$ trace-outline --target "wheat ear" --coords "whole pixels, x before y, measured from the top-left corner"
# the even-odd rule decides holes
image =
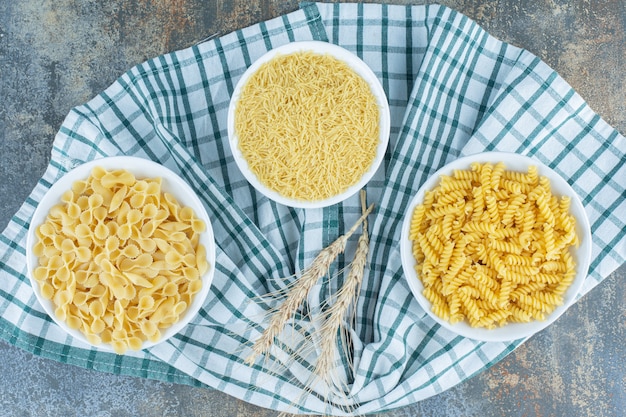
[[[369,250],[368,222],[366,217],[362,223],[362,233],[358,241],[356,251],[347,276],[335,299],[335,303],[328,309],[324,323],[320,330],[320,354],[316,363],[314,374],[325,382],[326,386],[333,384],[338,388],[332,377],[332,371],[335,365],[334,361],[337,336],[342,329],[351,309],[355,307],[355,302],[361,287]],[[361,191],[361,200],[363,213],[366,212],[365,192]],[[344,342],[344,349],[350,349]]]
[[[281,333],[287,323],[295,313],[303,302],[307,297],[310,290],[320,278],[327,274],[332,263],[340,253],[344,251],[349,237],[355,232],[360,224],[365,221],[367,216],[373,209],[373,203],[361,216],[348,232],[338,238],[318,254],[309,267],[304,270],[278,310],[272,314],[270,321],[268,326],[254,343],[252,347],[252,353],[244,360],[249,366],[256,361],[257,357],[268,352],[272,346],[276,337]]]

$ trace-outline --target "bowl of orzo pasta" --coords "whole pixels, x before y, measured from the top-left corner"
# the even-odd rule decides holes
[[[389,107],[385,93],[376,75],[360,58],[346,49],[330,43],[315,41],[291,42],[271,50],[252,63],[238,81],[231,98],[228,114],[228,133],[230,146],[235,162],[244,176],[255,189],[274,201],[291,207],[314,208],[329,206],[356,194],[374,175],[382,162],[389,138],[390,124]]]

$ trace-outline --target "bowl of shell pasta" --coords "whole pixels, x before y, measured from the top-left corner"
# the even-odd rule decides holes
[[[183,329],[199,311],[209,292],[215,269],[215,242],[210,219],[202,202],[186,181],[169,169],[155,162],[136,157],[118,156],[89,161],[71,170],[52,185],[35,209],[27,237],[27,268],[32,287],[37,299],[45,311],[59,327],[78,340],[101,349],[118,353],[149,348],[168,339]]]
[[[534,158],[506,152],[486,152],[457,159],[441,168],[422,184],[409,205],[402,225],[401,254],[404,273],[412,293],[425,312],[440,325],[456,334],[480,341],[511,341],[528,337],[550,325],[574,302],[587,275],[591,253],[591,239],[590,226],[583,206],[573,187],[555,171]]]

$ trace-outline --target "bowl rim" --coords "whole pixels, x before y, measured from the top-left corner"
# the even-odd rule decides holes
[[[348,199],[355,194],[368,183],[375,174],[383,161],[389,140],[391,119],[389,106],[386,94],[378,78],[370,67],[354,53],[340,46],[328,42],[318,41],[295,41],[274,48],[266,52],[249,66],[239,79],[232,93],[228,109],[227,126],[228,140],[233,157],[237,166],[246,179],[256,190],[270,199],[283,205],[295,208],[321,208],[330,206]],[[308,51],[321,54],[328,54],[346,63],[367,82],[376,99],[379,109],[379,141],[375,157],[370,167],[356,184],[352,185],[343,192],[321,200],[303,200],[288,198],[264,185],[250,169],[245,159],[238,148],[238,139],[235,129],[235,109],[242,90],[250,77],[264,64],[280,54],[287,54]]]
[[[576,300],[579,292],[587,276],[591,257],[592,245],[591,231],[588,218],[579,196],[563,177],[542,162],[532,157],[511,152],[490,151],[460,157],[446,164],[430,175],[413,196],[404,214],[401,233],[401,259],[405,278],[412,294],[422,308],[436,323],[458,335],[481,342],[509,342],[529,337],[547,327],[559,318]],[[491,163],[504,162],[507,170],[526,170],[530,164],[538,168],[539,174],[549,178],[552,192],[558,195],[567,195],[571,197],[570,212],[576,219],[576,228],[580,243],[580,247],[572,249],[576,262],[576,274],[574,280],[564,295],[563,304],[557,307],[542,320],[534,320],[528,323],[510,323],[494,329],[472,328],[465,320],[454,324],[437,316],[431,309],[431,303],[422,295],[423,286],[414,267],[417,263],[412,253],[412,246],[409,236],[411,217],[415,207],[423,201],[425,191],[433,189],[438,183],[441,175],[451,175],[453,169],[469,169],[471,162]]]
[[[26,242],[26,265],[28,278],[37,300],[48,316],[63,330],[74,338],[95,348],[109,352],[115,352],[109,343],[92,344],[79,329],[71,329],[64,320],[59,319],[54,312],[53,302],[42,297],[39,283],[34,279],[33,272],[39,258],[33,254],[32,249],[35,242],[35,230],[45,220],[52,206],[59,204],[61,195],[70,188],[74,181],[87,178],[94,167],[102,167],[106,169],[125,169],[131,172],[138,178],[153,178],[160,177],[162,181],[162,191],[171,193],[181,205],[191,207],[197,217],[205,222],[206,228],[200,236],[200,243],[204,244],[210,269],[201,277],[203,284],[201,290],[195,295],[193,300],[179,320],[170,326],[161,330],[161,338],[156,341],[145,340],[140,350],[147,349],[168,340],[178,333],[191,322],[198,313],[209,294],[216,267],[216,247],[211,220],[206,209],[198,196],[187,182],[172,170],[158,163],[148,159],[132,156],[110,156],[87,161],[71,169],[54,182],[41,199],[33,213],[27,233]]]

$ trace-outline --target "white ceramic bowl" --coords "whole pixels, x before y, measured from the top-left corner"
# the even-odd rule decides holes
[[[348,50],[333,44],[319,41],[301,41],[289,43],[271,50],[254,62],[244,73],[238,82],[232,95],[228,111],[227,127],[230,146],[235,162],[245,177],[254,188],[272,200],[290,207],[307,208],[317,208],[326,207],[342,201],[357,193],[373,176],[382,162],[388,144],[390,129],[390,113],[386,95],[379,80],[370,68],[359,58]],[[263,184],[250,169],[238,146],[238,139],[235,129],[235,108],[243,87],[251,76],[265,63],[271,60],[278,55],[284,55],[303,51],[309,51],[321,54],[327,54],[346,63],[369,84],[370,88],[376,99],[379,108],[380,118],[379,122],[380,138],[375,158],[370,168],[358,182],[341,193],[323,200],[309,201],[288,198],[271,189]]]
[[[421,186],[409,205],[404,217],[401,239],[401,256],[404,273],[411,291],[423,309],[438,323],[443,327],[459,335],[476,340],[498,342],[510,341],[528,337],[548,326],[560,317],[574,301],[587,275],[591,253],[591,235],[589,222],[580,199],[571,187],[561,176],[539,161],[519,154],[500,152],[486,152],[457,159],[438,170]],[[557,307],[542,321],[532,321],[528,323],[510,323],[494,329],[478,328],[471,327],[466,320],[453,324],[441,318],[432,312],[430,303],[422,293],[424,287],[415,270],[416,261],[412,253],[412,242],[408,239],[412,214],[415,207],[423,201],[425,192],[436,187],[442,175],[452,175],[454,169],[469,169],[472,162],[493,163],[504,162],[507,170],[527,172],[529,165],[535,165],[538,169],[539,175],[547,177],[550,181],[552,193],[558,196],[566,195],[571,197],[570,213],[575,217],[577,234],[580,240],[580,246],[573,253],[576,263],[576,275],[573,282],[564,295],[563,305]]]
[[[200,242],[205,246],[209,265],[208,271],[201,277],[203,283],[201,291],[196,293],[191,304],[181,316],[179,321],[168,328],[161,330],[161,337],[157,342],[144,341],[142,349],[149,348],[170,338],[177,333],[192,320],[206,300],[213,279],[215,267],[215,244],[211,221],[202,203],[191,187],[181,178],[171,170],[155,162],[143,158],[124,156],[102,158],[87,162],[73,169],[53,184],[36,208],[28,231],[26,246],[27,268],[29,275],[30,282],[37,299],[47,313],[62,329],[75,338],[83,342],[107,351],[113,351],[112,347],[105,343],[94,345],[78,330],[68,327],[65,321],[59,319],[54,313],[53,302],[42,297],[39,284],[33,277],[33,271],[38,265],[38,258],[33,253],[32,249],[36,240],[35,235],[36,228],[44,222],[52,207],[60,203],[61,196],[65,191],[69,190],[75,181],[88,178],[93,168],[98,166],[108,169],[124,169],[133,173],[136,178],[153,178],[160,177],[162,181],[162,191],[171,193],[181,206],[187,206],[192,208],[196,216],[206,224],[206,230],[200,235]]]

